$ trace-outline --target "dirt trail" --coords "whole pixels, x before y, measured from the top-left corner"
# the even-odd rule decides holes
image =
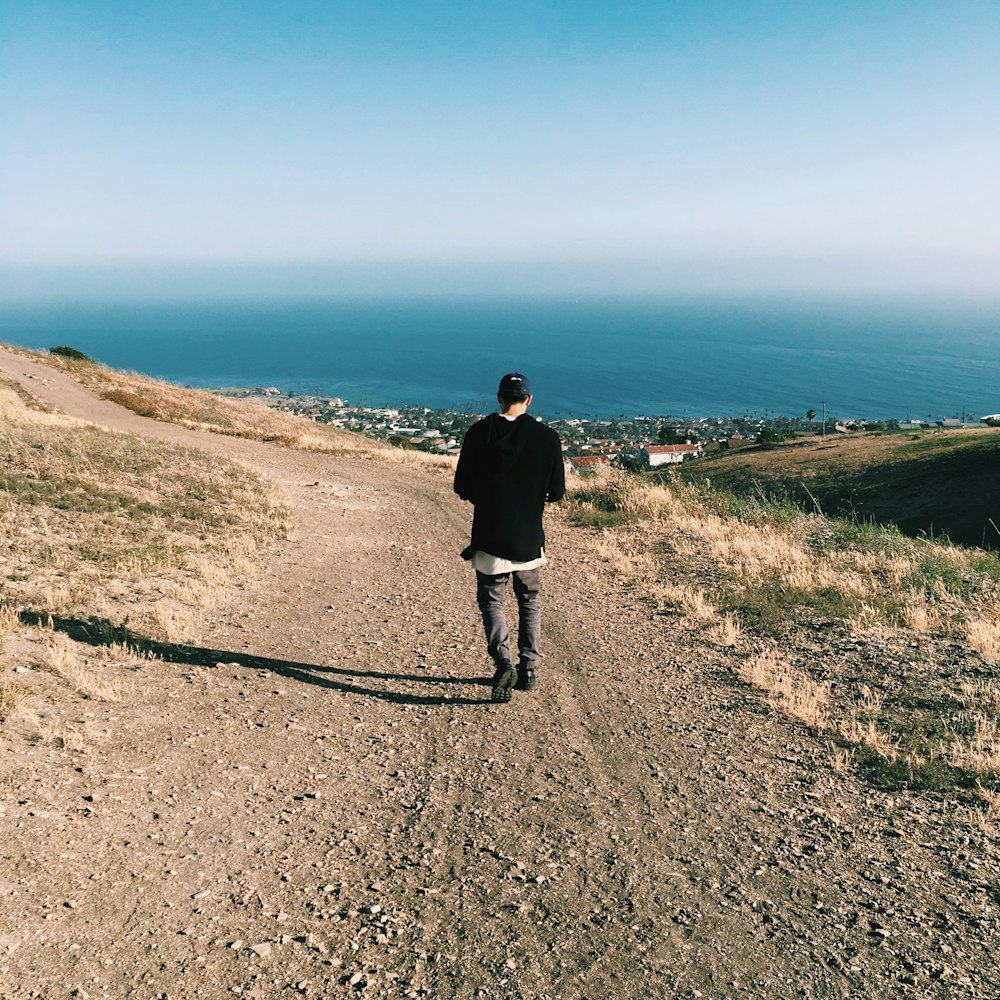
[[[831,749],[770,711],[731,679],[723,654],[635,598],[589,551],[585,534],[551,515],[540,687],[505,706],[492,706],[469,569],[456,555],[465,542],[469,515],[443,472],[299,452],[157,424],[99,400],[61,373],[0,351],[0,369],[64,411],[110,427],[180,443],[246,462],[281,485],[294,516],[295,534],[270,559],[257,586],[207,619],[201,641],[172,662],[149,663],[120,705],[80,707],[95,738],[82,755],[0,740],[0,995],[7,997],[435,997],[599,998],[682,997],[996,997],[999,891],[971,827],[961,827],[947,802],[885,794],[830,769]]]

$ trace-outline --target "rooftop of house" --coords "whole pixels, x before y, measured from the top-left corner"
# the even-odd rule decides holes
[[[694,451],[700,450],[700,444],[688,444],[655,445],[644,445],[644,449],[649,455],[678,453]]]

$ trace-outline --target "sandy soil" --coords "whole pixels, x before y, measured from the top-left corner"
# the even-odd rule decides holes
[[[469,510],[452,495],[446,472],[297,452],[155,424],[98,399],[60,373],[0,351],[0,368],[66,412],[107,426],[196,446],[249,464],[279,483],[295,516],[295,535],[272,556],[255,588],[205,621],[200,642],[131,675],[129,696],[117,705],[80,704],[92,739],[80,754],[0,735],[0,994],[4,997],[449,997],[577,998],[704,997],[995,997],[1000,995],[997,844],[945,798],[881,792],[831,768],[832,749],[736,683],[724,653],[645,605],[590,554],[586,533],[550,516],[542,667],[538,690],[492,706],[469,568],[456,555],[466,542]]]

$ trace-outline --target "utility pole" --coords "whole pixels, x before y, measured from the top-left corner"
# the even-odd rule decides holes
[[[822,412],[823,430],[822,435],[824,439],[826,436],[826,402],[824,399],[822,402]]]

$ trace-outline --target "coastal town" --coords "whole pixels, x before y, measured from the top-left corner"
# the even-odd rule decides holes
[[[928,427],[955,428],[979,426],[992,421],[991,417],[978,418],[973,414],[919,421],[891,419],[883,421],[839,420],[828,414],[825,421],[811,410],[801,417],[747,414],[737,417],[621,416],[605,419],[594,416],[545,418],[561,437],[566,458],[579,471],[610,464],[631,468],[652,468],[702,457],[720,450],[748,447],[768,440],[777,441],[804,434],[842,434],[860,431],[911,430]],[[353,404],[336,396],[300,394],[271,386],[218,390],[226,396],[246,399],[312,420],[378,438],[399,447],[458,455],[466,429],[484,414],[418,406],[380,407]]]

